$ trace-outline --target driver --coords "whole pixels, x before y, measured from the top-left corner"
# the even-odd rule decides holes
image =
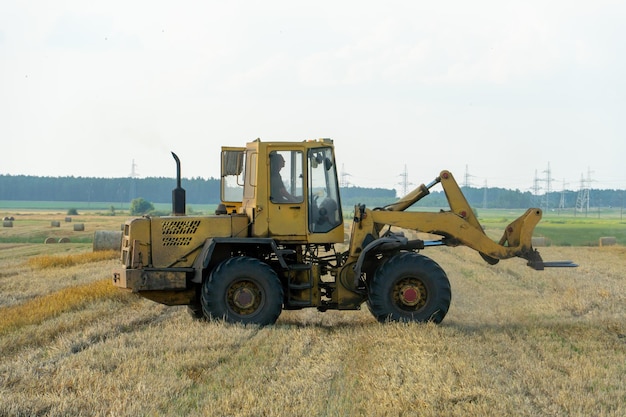
[[[298,200],[286,190],[284,183],[280,174],[280,170],[285,166],[285,161],[282,155],[272,151],[270,154],[270,200],[276,202],[294,202]]]

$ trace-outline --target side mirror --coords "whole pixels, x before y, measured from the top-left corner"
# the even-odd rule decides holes
[[[314,168],[315,168],[324,161],[324,159],[321,154],[317,153],[311,156],[311,167]]]

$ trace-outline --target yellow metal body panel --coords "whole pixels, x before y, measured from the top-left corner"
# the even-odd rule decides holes
[[[307,229],[306,231],[307,219],[307,211],[304,202],[298,203],[284,203],[278,204],[272,203],[268,204],[267,217],[268,231],[269,235],[280,240],[306,241]]]
[[[148,218],[139,218],[130,220],[126,223],[122,241],[122,262],[128,269],[182,267],[192,267],[195,258],[202,248],[206,239],[214,237],[246,237],[248,232],[248,218],[243,215],[212,215],[210,216],[175,216]]]
[[[152,267],[156,268],[175,267],[191,267],[197,255],[201,250],[207,238],[220,237],[242,237],[247,235],[247,229],[248,221],[247,217],[239,215],[213,215],[199,217],[188,216],[158,217],[152,219]]]
[[[150,253],[151,238],[150,234],[151,228],[151,223],[149,218],[136,218],[128,220],[125,224],[122,238],[121,261],[128,268],[140,268],[151,264]]]

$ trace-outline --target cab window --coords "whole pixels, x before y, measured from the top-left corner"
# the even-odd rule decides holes
[[[222,158],[221,175],[222,179],[221,184],[221,200],[228,202],[238,202],[242,201],[244,185],[243,182],[244,175],[243,175],[245,163],[245,153],[241,150],[224,150],[222,153]]]
[[[302,151],[272,151],[269,155],[270,179],[270,201],[277,203],[299,203],[303,202],[303,183],[302,160]]]

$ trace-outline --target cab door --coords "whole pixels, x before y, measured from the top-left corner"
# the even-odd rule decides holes
[[[303,153],[301,149],[282,149],[277,147],[272,149],[268,152],[267,169],[267,177],[269,186],[268,219],[269,236],[283,240],[302,241],[306,239],[307,221],[307,211],[305,201],[305,182],[303,166]]]

